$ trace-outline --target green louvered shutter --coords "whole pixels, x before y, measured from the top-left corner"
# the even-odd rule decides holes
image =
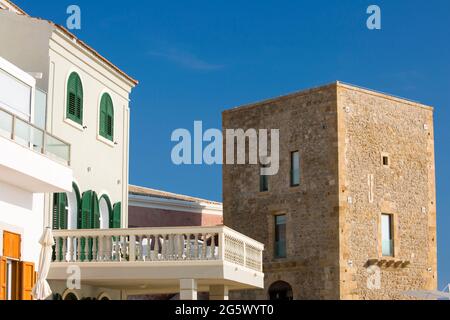
[[[113,208],[113,215],[112,228],[121,228],[121,203],[119,202],[115,204]]]
[[[59,194],[53,194],[53,203],[52,218],[53,216],[52,222],[52,226],[53,230],[58,230],[59,228],[59,214],[58,210],[59,208],[58,204]]]
[[[92,214],[93,219],[92,228],[95,229],[99,229],[100,227],[100,216],[99,201],[97,196],[94,192],[93,201],[93,216]]]
[[[77,95],[76,106],[76,116],[79,121],[80,124],[82,124],[83,114],[83,91],[81,81],[81,80],[77,75],[77,86],[76,90]]]
[[[104,97],[104,95],[101,100],[100,113],[100,132],[99,132],[101,136],[106,137],[106,119],[107,115],[106,110],[106,103]]]
[[[80,229],[91,229],[92,204],[93,192],[91,191],[87,191],[83,193],[82,200],[80,225]],[[91,240],[86,247],[86,239],[81,237],[81,247],[84,248],[80,258],[83,262],[86,258],[91,256]]]
[[[92,204],[93,192],[91,191],[86,191],[85,193],[84,191],[82,198],[81,219],[80,228],[83,229],[91,229],[91,224],[92,220],[91,215],[92,217]]]
[[[109,140],[113,141],[114,131],[114,110],[112,100],[109,94],[105,93],[102,97],[100,105],[100,135]]]
[[[69,78],[68,82],[67,95],[67,118],[74,120],[76,115],[76,90],[76,74],[72,73]]]
[[[69,78],[67,86],[67,106],[66,117],[82,125],[83,109],[83,92],[82,85],[80,77],[76,73],[72,73]]]
[[[68,214],[67,205],[68,207],[67,199],[67,195],[64,193],[59,193],[58,196],[58,201],[59,221],[59,229],[63,230],[67,230],[68,226]]]
[[[113,140],[114,128],[114,114],[112,102],[110,96],[109,98],[109,102],[107,108],[106,126],[106,130],[107,138],[111,140],[112,141]]]

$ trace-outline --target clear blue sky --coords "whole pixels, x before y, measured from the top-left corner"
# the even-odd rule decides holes
[[[435,107],[439,264],[440,288],[450,281],[450,196],[450,152],[447,147],[450,136],[450,26],[449,20],[450,0],[421,1],[417,0],[373,1],[358,0],[270,1],[242,0],[116,1],[16,0],[17,4],[33,15],[47,18],[61,24],[65,23],[67,5],[78,4],[82,11],[82,30],[74,32],[141,83],[132,96],[130,183],[202,197],[221,200],[221,167],[191,166],[177,167],[171,164],[170,153],[173,145],[169,138],[175,128],[192,128],[194,120],[202,120],[205,127],[221,128],[221,111],[231,107],[338,80],[344,81],[416,100]],[[369,31],[365,26],[367,17],[366,10],[370,4],[378,4],[382,10],[382,31]]]

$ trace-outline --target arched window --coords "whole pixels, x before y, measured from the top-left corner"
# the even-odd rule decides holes
[[[100,228],[103,229],[109,229],[110,225],[109,220],[113,213],[112,205],[110,200],[108,196],[106,194],[101,196],[99,201],[100,217]]]
[[[80,77],[77,73],[73,72],[69,77],[67,87],[67,96],[66,117],[69,119],[81,125],[83,121],[83,89]]]
[[[72,192],[67,194],[68,202],[68,229],[71,230],[76,230],[78,227],[78,220],[79,212],[81,209],[81,197],[79,189],[75,182],[72,185]]]
[[[270,286],[269,290],[269,294],[270,300],[279,301],[288,301],[293,300],[293,295],[292,288],[287,282],[281,281],[277,281]]]
[[[63,300],[68,301],[77,301],[79,300],[78,296],[74,293],[73,292],[69,292],[65,294],[64,295]]]
[[[113,141],[114,137],[114,111],[112,99],[108,93],[103,93],[100,104],[100,117],[99,134],[103,137],[109,140]]]

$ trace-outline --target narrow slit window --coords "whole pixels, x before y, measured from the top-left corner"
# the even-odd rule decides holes
[[[261,174],[261,170],[259,170],[260,178],[260,192],[265,192],[269,191],[269,176]],[[261,168],[267,168],[267,166],[266,165],[262,165]]]
[[[291,187],[295,187],[300,185],[300,156],[298,151],[296,151],[291,153],[291,171],[290,169],[291,175]]]
[[[389,158],[388,156],[384,156],[382,157],[383,165],[384,166],[389,166]]]
[[[286,250],[286,215],[277,215],[279,216],[275,216],[275,257],[278,258],[286,258],[287,255]]]
[[[382,255],[385,257],[393,257],[394,255],[394,247],[393,226],[393,216],[389,214],[382,214],[381,220],[382,238]]]

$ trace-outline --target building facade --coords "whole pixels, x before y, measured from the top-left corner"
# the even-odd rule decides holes
[[[277,175],[260,177],[260,165],[223,165],[224,223],[237,230],[265,244],[266,250],[264,256],[265,289],[238,294],[235,298],[269,299],[407,299],[403,292],[410,290],[433,290],[437,285],[436,209],[433,117],[432,107],[338,82],[329,85],[250,105],[223,112],[223,129],[280,129],[280,169]]]
[[[129,198],[128,221],[130,228],[154,227],[162,227],[213,226],[223,225],[223,219],[222,204],[217,202],[158,190],[129,185]]]
[[[40,247],[39,242],[44,230],[44,215],[45,193],[70,191],[73,177],[69,164],[70,145],[45,131],[39,128],[34,120],[34,114],[40,106],[40,94],[36,87],[36,82],[34,78],[10,62],[0,57],[0,197],[0,300],[32,300],[31,291],[36,280],[35,272],[38,271]]]
[[[51,226],[54,230],[65,229],[99,229],[120,228],[127,225],[128,192],[129,96],[137,81],[128,76],[90,47],[78,39],[64,28],[50,21],[31,17],[9,1],[1,1],[5,10],[0,10],[0,32],[2,40],[0,55],[35,76],[37,92],[42,93],[42,103],[32,116],[41,128],[67,142],[71,146],[70,165],[74,175],[70,191],[61,193],[47,193],[44,197],[44,226]],[[54,281],[51,285],[59,292],[59,284]]]
[[[129,114],[129,95],[137,82],[63,27],[47,20],[31,17],[8,0],[0,0],[0,55],[22,69],[36,88],[38,104],[28,116],[36,125],[37,129],[46,132],[46,141],[57,156],[64,156],[71,175],[68,183],[62,187],[58,184],[47,190],[37,190],[46,194],[41,196],[38,210],[42,219],[39,229],[52,228],[55,241],[52,260],[47,278],[54,293],[53,299],[125,299],[129,296],[179,293],[181,299],[197,300],[197,292],[209,292],[210,299],[227,299],[229,290],[240,290],[263,287],[262,258],[263,245],[224,226],[199,226],[152,228],[128,228]],[[62,171],[48,167],[38,172],[41,176],[50,178]],[[203,208],[201,202],[190,206],[203,213],[209,210],[217,213],[218,208]],[[33,255],[39,254],[39,246],[34,243]],[[68,146],[69,153],[61,151],[59,145]],[[186,210],[189,201],[180,201]],[[7,193],[3,201],[13,201]],[[23,215],[18,222],[28,223]],[[8,243],[18,243],[9,236]],[[27,290],[32,287],[30,279]]]

